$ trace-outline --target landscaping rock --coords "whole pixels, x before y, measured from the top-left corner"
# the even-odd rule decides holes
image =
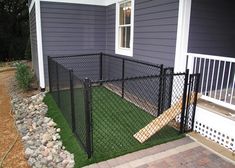
[[[40,93],[31,97],[27,98],[21,98],[18,93],[12,92],[12,98],[11,102],[14,115],[16,119],[16,124],[19,131],[22,137],[22,142],[24,143],[25,151],[25,156],[28,160],[29,165],[34,168],[44,168],[51,167],[58,168],[62,167],[67,168],[73,168],[75,164],[74,160],[74,156],[67,151],[60,140],[59,132],[61,131],[60,128],[56,128],[56,123],[50,118],[45,116],[47,112],[48,108],[44,103],[43,100],[45,96],[45,93]]]
[[[42,143],[44,144],[50,140],[52,139],[52,137],[49,133],[45,133],[42,137]]]
[[[51,120],[51,121],[47,123],[49,124],[46,124],[50,127],[53,127],[57,125]]]
[[[53,142],[48,142],[46,146],[49,148],[52,148],[54,144]]]
[[[52,155],[50,153],[48,157],[47,155],[47,160],[50,161],[54,160],[53,159]]]
[[[33,167],[34,167],[34,165],[36,161],[37,160],[31,157],[28,159],[28,161],[29,165]]]
[[[32,149],[28,148],[27,147],[25,151],[25,155],[28,159],[32,154],[33,156],[34,151]]]

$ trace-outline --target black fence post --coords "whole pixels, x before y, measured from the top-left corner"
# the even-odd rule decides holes
[[[200,74],[197,74],[193,76],[195,77],[194,80],[194,93],[195,91],[194,95],[195,93],[194,100],[193,108],[192,117],[192,125],[191,130],[193,130],[195,118],[195,114],[197,102],[197,100],[199,89],[200,78]]]
[[[158,117],[162,112],[162,102],[163,104],[162,99],[162,95],[163,91],[162,93],[163,80],[164,76],[163,78],[164,72],[163,64],[161,64],[160,71],[159,86],[159,91],[158,98],[159,96],[158,101]]]
[[[173,84],[174,68],[165,68],[164,71],[164,75],[166,75],[164,80],[163,83],[164,81],[163,87],[164,85],[163,90],[163,111],[171,107],[172,90]]]
[[[51,57],[50,56],[46,57],[48,58],[48,76],[49,88],[49,92],[52,92],[52,88],[51,83],[52,85],[51,80],[51,73],[50,75],[51,71]]]
[[[125,83],[124,77],[125,79],[125,60],[123,57],[122,62],[122,90],[121,95],[122,93],[122,98],[124,98],[124,90],[125,92],[124,88],[125,86],[123,85],[125,85],[124,81]]]
[[[164,111],[170,107],[171,105],[172,88],[173,72],[173,68],[164,68],[163,75],[164,79],[163,77],[162,95],[162,111]]]
[[[183,92],[182,105],[181,117],[180,128],[180,132],[183,133],[184,133],[184,127],[185,111],[186,104],[187,94],[188,79],[189,75],[189,69],[187,69],[185,75],[184,88]]]
[[[58,103],[59,107],[61,107],[60,100],[60,93],[59,80],[58,66],[58,62],[54,62],[56,63],[56,75],[57,85],[57,89]]]
[[[188,59],[189,59],[187,54],[186,59],[186,64],[185,69],[186,67],[185,72],[188,68]]]
[[[190,74],[189,78],[188,89],[186,96],[187,97],[186,100],[185,114],[184,123],[184,132],[186,132],[189,130],[187,129],[186,131],[186,128],[188,128],[188,124],[189,110],[191,100],[191,96],[192,92],[191,93],[192,89],[191,91],[192,87],[192,79]]]
[[[72,130],[74,133],[76,128],[75,125],[75,115],[74,100],[74,90],[73,83],[74,85],[73,80],[73,69],[69,69],[70,86],[70,90],[71,102],[71,110],[72,124]]]
[[[92,152],[92,125],[91,102],[91,83],[90,79],[86,78],[85,77],[84,84],[85,93],[84,91],[85,96],[84,94],[85,102],[85,108],[86,124],[86,148],[88,156],[88,158],[91,158]]]
[[[101,51],[100,55],[99,64],[100,68],[99,66],[99,77],[101,81],[103,78],[103,54]],[[102,83],[101,84],[102,86]]]
[[[166,78],[167,70],[165,67],[163,70],[162,86],[162,94],[161,103],[162,101],[161,106],[161,113],[165,110],[166,106],[166,101],[168,101],[168,99],[166,99],[166,92],[167,94],[166,89],[166,84],[167,76]]]

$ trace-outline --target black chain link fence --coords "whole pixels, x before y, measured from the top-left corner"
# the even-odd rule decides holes
[[[48,57],[49,81],[50,92],[64,115],[79,142],[90,158],[92,155],[101,158],[116,156],[157,144],[169,141],[175,139],[179,136],[179,132],[182,133],[192,130],[198,89],[199,74],[189,76],[188,72],[176,74],[173,73],[173,68],[164,68],[163,65],[157,65],[124,57],[119,57],[102,53],[97,54],[91,54],[74,56],[54,57]],[[154,131],[156,127],[160,127],[152,137],[142,144],[133,136],[156,118],[158,121],[156,126],[151,126],[149,132]]]
[[[193,130],[194,124],[195,111],[198,97],[199,87],[200,75],[196,74],[191,74],[189,78],[189,82],[187,88],[187,96],[186,103],[185,101],[186,106],[185,110],[183,114],[183,121],[184,121],[182,125],[183,125],[184,130],[182,131],[187,132],[188,132]]]

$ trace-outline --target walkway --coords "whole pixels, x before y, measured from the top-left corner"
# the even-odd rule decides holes
[[[9,84],[10,86],[10,78],[14,76],[14,71],[8,71],[4,72],[0,72],[0,163],[6,151],[8,150],[15,140],[18,134],[18,133],[14,125],[14,121],[11,115],[10,110],[10,99],[8,89]],[[3,163],[3,168],[28,168],[27,160],[24,157],[23,145],[22,144],[20,140],[20,137],[18,137],[17,141],[13,148],[7,156]]]
[[[88,168],[109,168],[113,167],[120,168],[234,168],[235,166],[233,163],[220,157],[209,150],[200,145],[199,143],[194,141],[188,137],[171,142],[140,151],[129,154],[113,159],[95,164],[85,167]]]

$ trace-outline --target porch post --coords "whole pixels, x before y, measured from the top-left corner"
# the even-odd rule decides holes
[[[188,47],[188,43],[189,31],[190,23],[191,5],[191,1],[193,0],[179,0],[178,20],[177,29],[176,52],[175,50],[175,60],[174,69],[175,73],[180,72],[184,72],[186,67],[186,58]]]

